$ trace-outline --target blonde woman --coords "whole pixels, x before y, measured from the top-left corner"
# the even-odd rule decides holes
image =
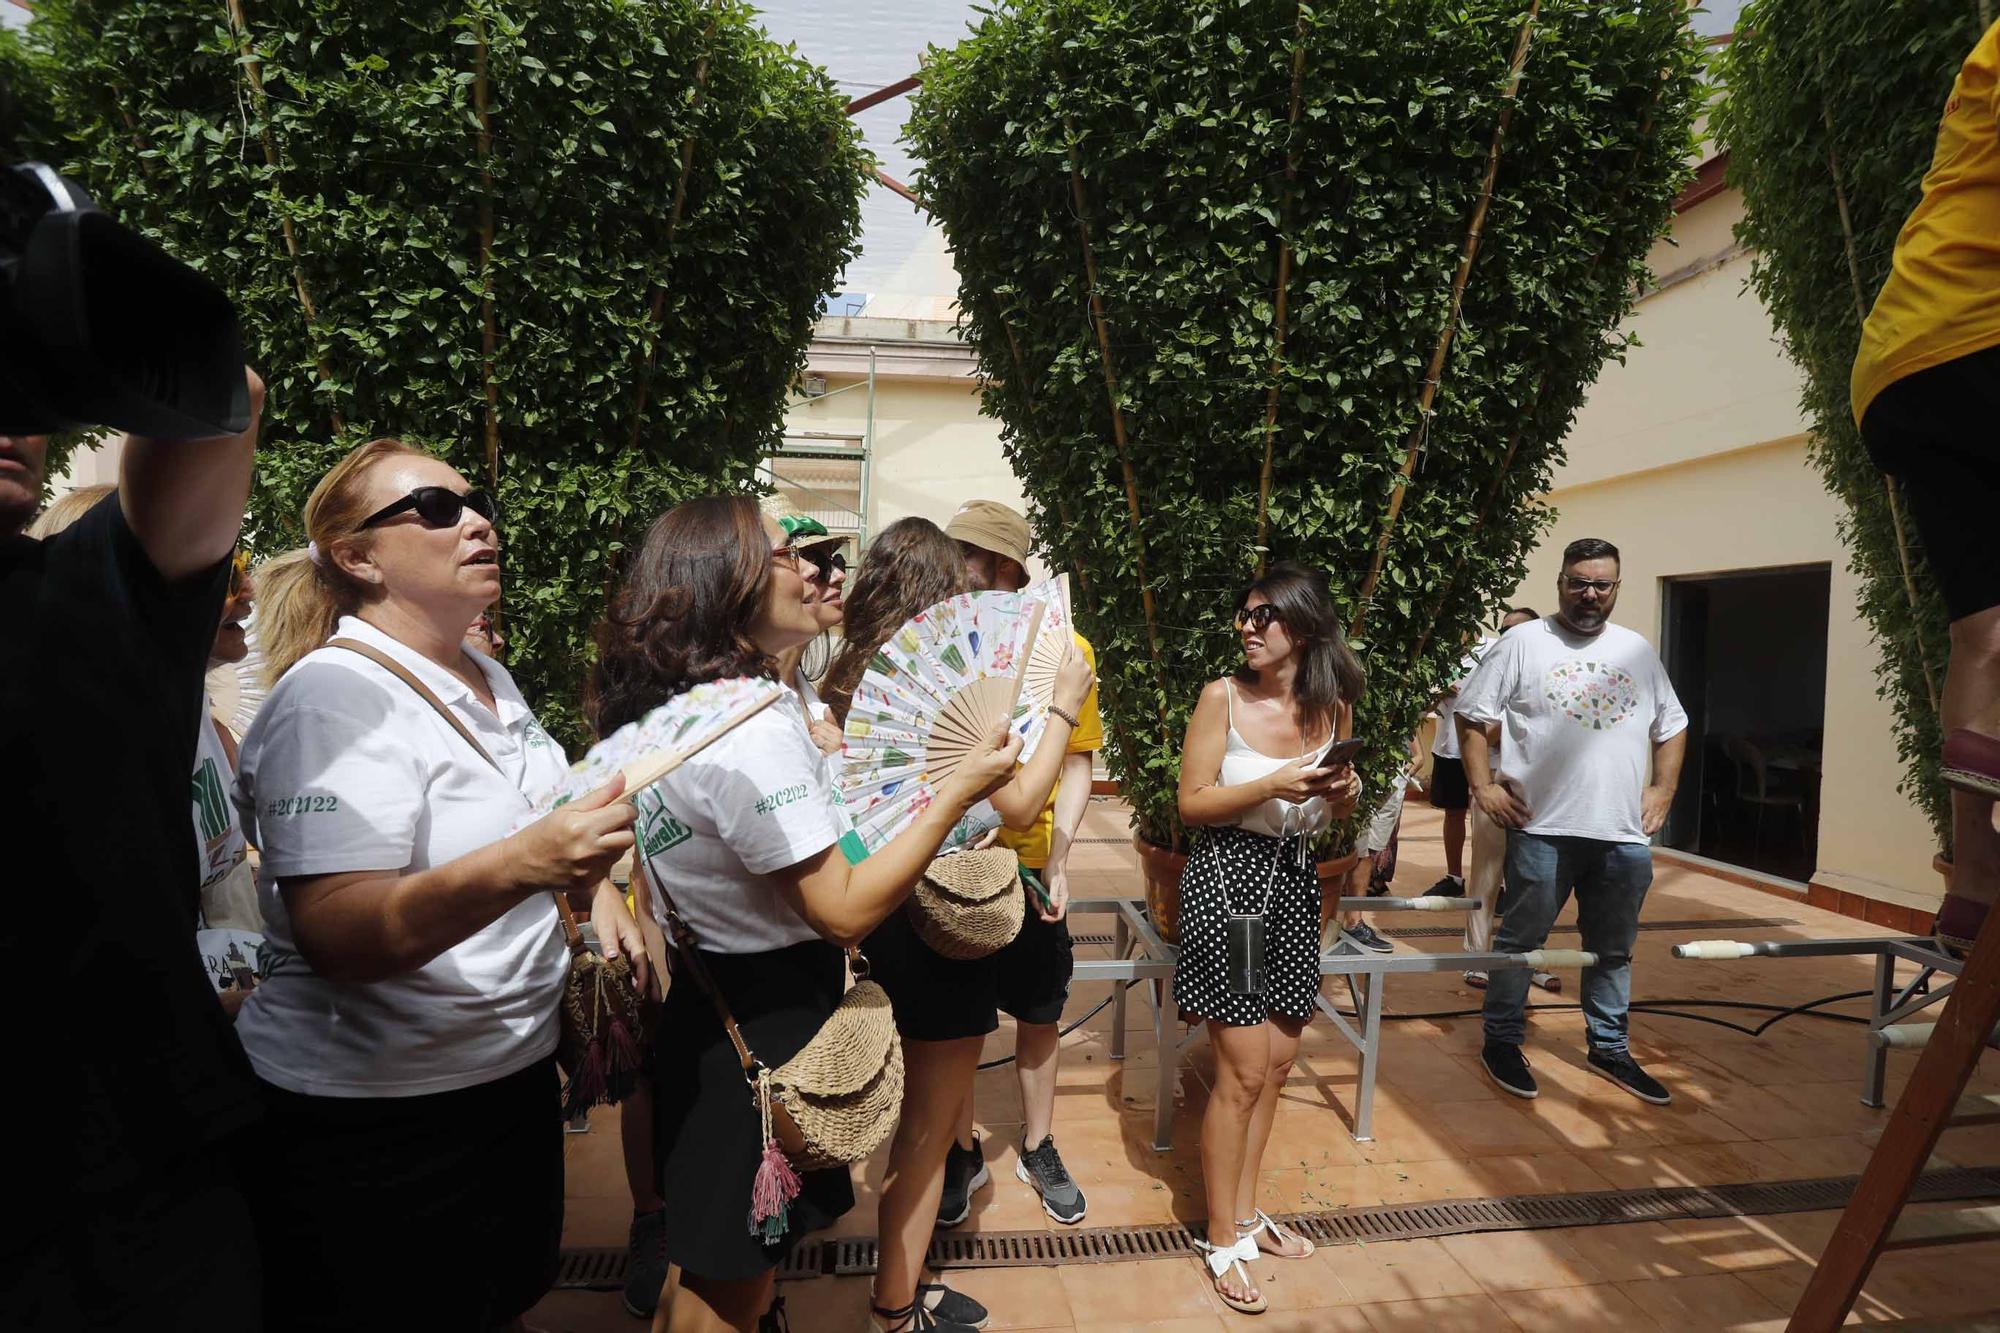
[[[550,891],[595,891],[592,918],[608,952],[626,950],[643,971],[644,944],[605,872],[632,844],[633,808],[613,785],[510,833],[567,765],[502,666],[463,646],[466,627],[500,592],[500,545],[493,502],[441,460],[388,439],[352,451],[321,480],[305,506],[310,578],[302,575],[263,645],[277,684],[242,744],[237,800],[262,858],[259,887],[271,967],[239,1015],[238,1030],[264,1092],[256,1214],[264,1255],[266,1323],[277,1329],[511,1328],[553,1281],[560,1239],[563,1164],[554,1051],[567,959]],[[405,1278],[409,1254],[420,1252],[449,1280]]]

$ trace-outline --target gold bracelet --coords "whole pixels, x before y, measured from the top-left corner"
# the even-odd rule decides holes
[[[1077,717],[1057,706],[1051,705],[1049,712],[1067,722],[1073,731],[1081,726]]]

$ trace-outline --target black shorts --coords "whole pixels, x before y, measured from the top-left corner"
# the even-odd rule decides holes
[[[1432,771],[1428,792],[1429,804],[1437,809],[1462,811],[1469,807],[1469,786],[1462,760],[1456,757],[1434,755]]]
[[[552,1057],[487,1083],[418,1097],[309,1097],[264,1084],[265,1115],[246,1163],[257,1173],[249,1191],[264,1256],[265,1325],[274,1330],[424,1329],[482,1331],[510,1322],[541,1299],[557,1276],[563,1217],[564,1169],[558,1078]]]
[[[1882,391],[1870,405],[1861,424],[1863,438],[1877,467],[1902,481],[1912,517],[1953,621],[2000,605],[2000,562],[1994,559],[1989,540],[1996,504],[2000,504],[2000,346],[1975,352],[1899,380]]]
[[[996,1000],[998,1008],[1022,1023],[1047,1025],[1058,1023],[1066,1004],[1074,967],[1073,944],[1066,920],[1049,924],[1029,905],[1020,934],[994,956],[997,963]]]
[[[984,1036],[998,1029],[995,982],[997,954],[977,960],[946,959],[922,941],[909,922],[905,907],[893,911],[864,941],[861,951],[868,963],[871,977],[889,994],[897,1029],[908,1040],[941,1041]]]

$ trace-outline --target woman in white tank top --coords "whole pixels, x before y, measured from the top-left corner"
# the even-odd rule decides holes
[[[1207,1263],[1218,1297],[1234,1309],[1256,1313],[1266,1305],[1243,1264],[1263,1254],[1300,1259],[1314,1252],[1310,1241],[1275,1224],[1256,1204],[1258,1177],[1281,1090],[1319,991],[1319,886],[1308,849],[1309,837],[1355,807],[1361,786],[1351,766],[1317,767],[1327,745],[1350,730],[1352,705],[1364,685],[1362,666],[1345,641],[1322,573],[1282,563],[1250,586],[1235,617],[1246,660],[1236,674],[1206,686],[1186,732],[1178,806],[1183,822],[1197,829],[1181,884],[1180,947],[1174,986],[1178,1007],[1207,1020],[1218,1072],[1203,1122],[1201,1154],[1210,1223]],[[1245,965],[1262,947],[1261,976]]]

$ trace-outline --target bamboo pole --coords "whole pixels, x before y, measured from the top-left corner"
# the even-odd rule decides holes
[[[658,331],[664,317],[665,286],[656,281],[651,294],[649,328],[651,334],[641,354],[627,448],[636,450],[643,432],[644,415],[649,396],[650,380],[656,359]],[[684,211],[697,141],[692,122],[680,150],[679,174],[670,208],[662,249],[671,263],[673,242]],[[704,36],[704,50],[697,62],[693,93],[689,106],[690,116],[700,107],[710,64],[710,55],[719,22],[719,4],[712,4],[710,21]]]
[[[483,12],[475,16],[475,55],[474,106],[479,123],[478,148],[480,181],[478,266],[482,295],[482,353],[481,368],[484,397],[484,440],[488,487],[497,494],[499,474],[498,392],[494,366],[497,342],[497,324],[492,256],[495,236],[491,163],[492,129],[489,101],[488,43]]]
[[[1349,629],[1350,638],[1359,636],[1386,559],[1393,534],[1427,429],[1429,417],[1457,325],[1472,266],[1477,256],[1485,220],[1495,188],[1503,139],[1513,111],[1541,0],[1531,0],[1512,57],[1498,122],[1489,148],[1481,192],[1468,227],[1454,279],[1447,315],[1432,355],[1418,403],[1418,420],[1405,447],[1403,458],[1392,486],[1389,504],[1370,570],[1361,588],[1358,608]]]
[[[1288,290],[1293,259],[1289,231],[1293,212],[1299,162],[1296,133],[1302,102],[1302,85],[1305,51],[1306,16],[1302,2],[1295,6],[1295,44],[1289,112],[1284,194],[1281,203],[1270,384],[1264,412],[1264,450],[1259,486],[1257,522],[1258,546],[1257,570],[1260,576],[1268,569],[1270,546],[1269,504],[1273,484],[1275,431],[1285,359]]]
[[[260,138],[266,163],[276,175],[279,164],[268,116],[268,104],[261,74],[261,61],[255,53],[242,0],[227,0],[227,11],[239,53],[239,66],[244,72],[260,127]],[[295,287],[304,317],[308,340],[313,344],[318,378],[323,385],[332,381],[331,367],[318,337],[318,316],[307,286],[294,227],[290,216],[279,207],[278,213],[281,233],[291,262]],[[344,421],[338,407],[329,405],[330,424],[336,436],[344,431]],[[282,196],[275,178],[270,189],[275,202],[282,203]]]
[[[1084,264],[1087,296],[1100,353],[1105,386],[1126,497],[1149,651],[1159,692],[1156,705],[1162,729],[1162,742],[1170,745],[1164,701],[1168,688],[1159,642],[1156,602],[1147,575],[1147,554],[1136,477],[1132,460],[1103,304],[1098,289],[1094,257],[1090,239],[1088,204],[1077,151],[1077,137],[1070,117],[1065,115],[1072,196],[1077,215]]]
[[[1908,536],[1896,480],[1885,472],[1881,479],[1896,545],[1901,578],[1912,617],[1911,641],[1915,647],[1933,715],[1940,711],[1941,703],[1938,685],[1923,640],[1921,628],[1921,608]],[[1867,309],[1850,211],[1833,139],[1834,126],[1829,107],[1822,102],[1822,121],[1828,137],[1827,163],[1835,195],[1858,327],[1866,325]]]

